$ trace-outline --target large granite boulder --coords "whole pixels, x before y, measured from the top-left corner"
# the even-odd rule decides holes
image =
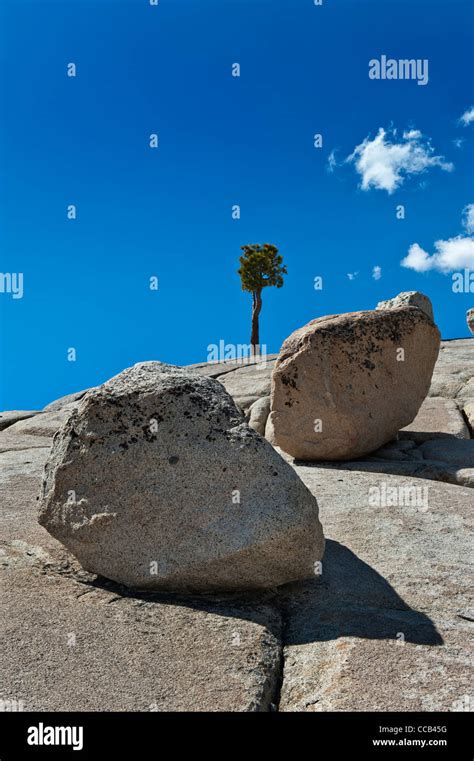
[[[136,365],[89,392],[56,435],[45,471],[39,522],[78,558],[84,569],[128,586],[189,592],[273,587],[314,574],[314,563],[322,558],[324,542],[315,499],[288,464],[246,422],[223,386],[214,380],[180,368],[153,362]]]
[[[132,712],[209,711],[271,711],[280,687],[281,618],[272,593],[188,597],[150,592],[135,592],[85,572],[60,543],[37,523],[37,500],[48,447],[0,453],[0,597],[1,601],[0,632],[1,645],[0,674],[2,709],[7,700],[22,701],[24,711],[128,711]]]
[[[284,342],[272,376],[271,410],[266,429],[266,436],[272,443],[297,459],[308,460],[345,460],[365,455],[386,443],[414,419],[428,391],[440,344],[439,330],[421,309],[409,306],[395,309],[360,312],[318,318],[296,331]]]
[[[404,306],[414,306],[424,311],[431,320],[434,320],[432,304],[429,298],[425,295],[416,291],[410,291],[408,292],[402,292],[391,299],[382,301],[378,303],[376,309],[378,310],[382,309],[382,310],[398,308]]]

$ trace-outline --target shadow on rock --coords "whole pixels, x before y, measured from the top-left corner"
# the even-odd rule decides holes
[[[364,459],[348,461],[331,461],[311,462],[295,461],[295,465],[311,468],[347,471],[354,471],[423,479],[458,484],[459,480],[457,473],[458,466],[451,466],[446,463],[433,461],[409,459],[377,459],[374,454],[371,459]]]
[[[104,592],[104,604],[114,604],[127,601],[133,605],[154,605],[182,607],[230,618],[243,619],[263,626],[280,640],[281,634],[281,618],[277,590],[266,590],[246,592],[208,593],[204,594],[190,593],[191,594],[136,589],[125,586],[104,577],[84,571],[75,557],[64,551],[57,562],[43,564],[49,575],[57,575],[68,578],[77,583],[83,590],[82,595],[94,590]]]
[[[127,599],[139,604],[156,604],[185,607],[227,617],[244,619],[266,627],[276,637],[281,638],[282,612],[284,621],[283,644],[290,645],[332,640],[342,637],[353,637],[369,639],[390,639],[418,644],[438,646],[443,644],[443,639],[428,616],[412,609],[383,577],[346,547],[334,540],[327,540],[321,575],[311,580],[287,585],[276,590],[197,595],[190,595],[136,590],[84,571],[73,557],[56,566],[50,565],[50,572],[68,576],[86,587],[99,589],[111,595],[105,602],[112,603]]]
[[[284,640],[287,645],[306,644],[312,642],[333,640],[342,637],[352,637],[368,639],[391,639],[419,644],[438,646],[443,644],[443,639],[428,616],[412,609],[383,577],[346,547],[335,541],[327,540],[321,576],[299,585],[291,585],[285,588],[282,598],[284,608],[285,628]]]

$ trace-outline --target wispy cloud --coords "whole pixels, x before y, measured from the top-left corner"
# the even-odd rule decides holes
[[[332,150],[329,155],[327,161],[327,171],[330,173],[334,172],[335,169],[338,164],[338,163],[336,159],[336,151]]]
[[[348,279],[352,281],[353,280],[358,276],[359,272],[357,271],[358,272],[351,273],[347,273],[347,275]]]
[[[380,266],[377,265],[373,267],[372,274],[373,279],[377,281],[381,279],[382,275],[382,270]]]
[[[463,225],[468,233],[470,234],[474,233],[474,204],[468,204],[463,210],[463,215],[462,219]]]
[[[472,106],[464,112],[460,118],[459,121],[463,126],[467,126],[473,122],[474,122],[474,106]]]
[[[443,156],[436,155],[429,139],[423,136],[419,130],[414,129],[404,132],[402,138],[397,140],[396,129],[388,132],[384,129],[380,128],[375,138],[366,137],[364,141],[355,148],[351,155],[347,157],[346,162],[353,163],[361,178],[361,188],[367,191],[372,188],[384,190],[391,194],[404,183],[405,179],[411,175],[420,174],[432,167],[438,167],[445,171],[452,171],[453,163],[445,161]]]

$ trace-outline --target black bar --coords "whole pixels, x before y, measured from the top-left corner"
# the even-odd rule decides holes
[[[260,744],[267,758],[274,745],[280,751],[289,743],[294,756],[308,755],[315,760],[332,751],[335,758],[388,758],[453,759],[460,761],[472,758],[472,717],[467,713],[271,713],[266,714],[184,713],[25,713],[0,713],[0,761],[17,761],[24,758],[88,759],[139,758],[159,759],[190,751],[194,754],[215,753],[221,757],[235,753],[253,754]],[[28,745],[28,737],[32,740],[70,741],[78,746],[76,751],[72,745]]]

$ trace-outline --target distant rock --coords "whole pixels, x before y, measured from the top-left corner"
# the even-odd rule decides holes
[[[425,295],[416,291],[411,291],[409,292],[402,292],[391,299],[379,302],[376,308],[378,310],[394,309],[404,306],[414,306],[422,310],[430,319],[434,321],[434,318],[432,304],[429,298]]]
[[[456,396],[456,400],[458,400],[460,404],[464,404],[474,400],[474,377],[469,379],[457,393]]]
[[[266,434],[270,441],[297,459],[308,460],[344,460],[362,456],[373,451],[392,439],[400,429],[413,421],[428,391],[440,344],[439,331],[424,311],[411,306],[391,309],[352,313],[319,318],[296,331],[284,342],[272,377],[271,410],[267,425]]]
[[[43,437],[26,434],[20,434],[14,430],[14,426],[0,432],[0,453],[12,451],[17,451],[36,448],[38,447],[42,448],[50,446],[51,442],[50,440]]]
[[[37,414],[37,411],[22,411],[15,410],[13,411],[6,411],[0,413],[0,431],[1,431],[13,425],[18,422],[32,417]]]
[[[87,395],[56,436],[46,469],[39,523],[76,555],[84,569],[128,586],[192,592],[274,587],[296,579],[312,577],[315,562],[321,559],[324,544],[316,500],[287,463],[244,420],[224,388],[213,379],[161,363],[149,362],[129,368]]]
[[[471,338],[443,341],[433,375],[429,396],[456,398],[458,394],[465,392],[465,387],[474,376],[474,343]]]
[[[66,406],[74,402],[78,401],[82,399],[89,389],[86,389],[81,391],[72,393],[55,400],[44,407],[43,412],[54,412],[61,409]]]
[[[472,436],[474,436],[474,401],[469,401],[464,404],[463,411]]]
[[[472,309],[467,310],[466,317],[467,324],[470,331],[474,336],[474,308],[470,308]]]
[[[261,354],[263,355],[245,356],[235,359],[231,359],[219,361],[212,361],[201,363],[186,365],[186,369],[194,371],[201,375],[205,375],[209,377],[220,378],[235,370],[239,370],[243,367],[254,367],[256,371],[260,371],[262,366],[272,366],[278,355],[276,354]]]
[[[453,400],[439,397],[427,397],[421,406],[419,412],[411,424],[402,429],[398,434],[401,439],[407,438],[417,442],[423,442],[435,438],[445,437],[470,438],[470,433],[462,414]]]
[[[218,377],[219,381],[224,387],[244,413],[248,411],[253,404],[259,399],[270,394],[271,380],[271,373],[275,363],[273,359],[254,364],[244,365],[230,372]]]
[[[56,432],[61,426],[76,407],[77,403],[71,403],[53,412],[43,412],[36,415],[34,417],[19,421],[10,427],[10,433],[17,433],[43,437],[53,437]]]
[[[249,426],[263,436],[265,433],[265,429],[270,409],[270,396],[265,396],[253,403],[248,412],[248,418]]]

